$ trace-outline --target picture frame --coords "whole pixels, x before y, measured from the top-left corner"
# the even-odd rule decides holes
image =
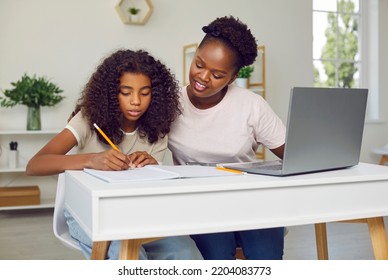
[[[183,85],[185,85],[189,84],[189,74],[191,63],[194,57],[198,44],[196,43],[192,43],[194,44],[191,44],[183,46]]]
[[[248,81],[248,87],[265,87],[265,45],[261,45],[257,47],[258,54],[255,61],[252,65],[254,66],[254,71],[253,71],[251,76]]]
[[[266,63],[265,58],[265,45],[261,45],[257,47],[258,54],[256,59],[252,65],[254,67],[254,71],[252,72],[251,76],[248,80],[248,88],[254,92],[260,94],[264,99],[265,97],[266,80],[265,63]]]
[[[265,160],[265,149],[264,145],[261,144],[258,148],[256,152],[256,158],[260,160]]]

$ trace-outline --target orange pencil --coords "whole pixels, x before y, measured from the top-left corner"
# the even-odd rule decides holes
[[[96,123],[93,124],[94,126],[97,130],[105,139],[110,145],[112,148],[120,152],[120,150],[118,148],[108,137],[97,125]]]
[[[217,166],[216,169],[219,170],[230,172],[240,174],[246,174],[246,172],[241,171],[233,169],[223,167],[219,166]]]

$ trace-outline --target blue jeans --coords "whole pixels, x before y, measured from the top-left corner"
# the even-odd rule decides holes
[[[233,232],[215,233],[210,234],[192,235],[192,238],[201,252],[205,260],[230,260],[235,259],[236,247],[241,246],[246,259],[253,260],[280,260],[283,258],[284,240],[284,227],[279,228],[274,228],[253,230]]]
[[[139,259],[144,260],[203,260],[202,256],[192,239],[188,236],[178,236],[174,237],[168,237],[143,245],[140,249]],[[84,255],[88,259],[90,259],[92,248],[92,241],[86,234],[68,211],[65,209],[64,213],[69,227],[70,235],[78,241]],[[107,259],[116,260],[119,258],[120,246],[120,241],[116,240],[111,242],[108,250]]]

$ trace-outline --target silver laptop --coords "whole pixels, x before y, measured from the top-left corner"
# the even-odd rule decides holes
[[[287,126],[286,141],[283,160],[268,162],[258,162],[223,164],[223,166],[251,173],[280,176],[306,173],[350,167],[358,164],[359,160],[364,124],[368,90],[364,89],[324,88],[310,88],[296,87],[291,89]]]

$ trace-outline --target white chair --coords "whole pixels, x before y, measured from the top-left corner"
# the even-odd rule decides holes
[[[65,173],[58,174],[57,190],[56,194],[54,210],[53,219],[53,230],[54,234],[66,247],[77,250],[82,251],[81,247],[77,241],[71,237],[69,230],[64,213],[64,209],[65,207],[64,203],[65,195]],[[110,241],[103,241],[99,242],[93,242],[93,246],[92,250],[91,259],[105,259],[110,243]],[[67,154],[76,154],[76,148],[72,148]]]
[[[81,247],[77,241],[71,237],[69,230],[64,213],[64,209],[65,189],[65,174],[63,173],[58,175],[57,189],[54,209],[53,220],[53,230],[54,234],[60,241],[64,245],[69,248],[78,250],[82,251]],[[110,242],[111,241],[103,241],[101,242],[94,242],[92,250],[91,259],[105,259]]]
[[[53,228],[54,234],[66,247],[74,249],[81,251],[81,249],[77,241],[71,237],[64,213],[64,207],[65,185],[65,177],[64,173],[58,175],[57,189],[55,201],[54,213],[53,218]]]

